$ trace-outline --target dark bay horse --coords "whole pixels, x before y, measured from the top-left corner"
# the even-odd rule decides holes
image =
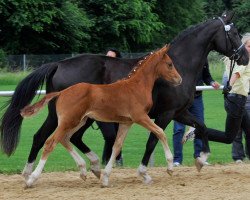
[[[177,87],[173,87],[161,79],[156,82],[153,91],[153,106],[149,114],[150,117],[155,119],[156,124],[165,129],[172,119],[188,125],[194,126],[203,132],[205,125],[197,121],[187,110],[190,104],[192,103],[196,80],[209,52],[214,50],[229,57],[236,56],[238,65],[246,65],[249,60],[247,51],[243,48],[237,29],[231,22],[232,13],[224,14],[219,18],[215,18],[190,28],[184,31],[171,42],[171,46],[168,52],[183,80],[182,84]],[[41,67],[29,75],[18,85],[7,109],[2,118],[1,125],[1,145],[2,149],[7,155],[11,155],[14,151],[18,143],[20,129],[22,122],[22,118],[19,112],[23,107],[30,103],[35,95],[36,90],[46,81],[46,92],[59,91],[67,87],[80,82],[86,82],[99,84],[112,82],[125,77],[140,58],[136,59],[122,59],[114,58],[98,55],[89,55],[87,54],[62,61],[45,65]],[[40,129],[34,136],[33,143],[29,157],[23,173],[28,176],[32,171],[32,167],[39,151],[43,146],[45,141],[55,129],[57,125],[57,120],[54,102],[52,101],[48,104],[49,112],[46,120]],[[85,126],[79,129],[76,134],[74,134],[70,141],[89,158],[91,163],[91,169],[98,174],[99,167],[97,157],[81,140],[83,133],[91,124],[93,120],[87,120]],[[159,140],[152,134],[150,134],[145,153],[138,171],[144,178],[144,182],[150,182],[151,178],[146,172],[146,168],[151,154]],[[209,152],[207,136],[203,135],[203,152]]]
[[[58,125],[54,133],[46,140],[44,149],[39,163],[35,171],[27,178],[26,185],[29,187],[37,180],[42,171],[50,153],[51,153],[59,142],[65,147],[72,156],[79,167],[81,172],[81,177],[86,180],[86,166],[85,162],[77,152],[72,147],[70,140],[71,136],[81,127],[85,124],[88,118],[106,122],[115,122],[119,123],[119,128],[116,141],[114,143],[111,157],[102,175],[102,186],[108,186],[109,178],[115,158],[119,153],[128,131],[132,124],[136,123],[151,131],[159,138],[162,143],[168,165],[168,172],[172,175],[173,165],[173,157],[168,144],[164,131],[159,127],[149,118],[148,113],[153,105],[152,94],[153,87],[155,82],[158,78],[162,78],[176,86],[180,84],[182,79],[176,70],[170,58],[167,54],[168,47],[164,46],[163,48],[147,56],[143,61],[139,61],[137,65],[127,79],[124,79],[111,84],[99,84],[79,83],[61,91],[49,93],[38,102],[33,105],[28,105],[21,110],[21,114],[24,118],[35,114],[53,99],[57,99],[55,103],[58,121]]]

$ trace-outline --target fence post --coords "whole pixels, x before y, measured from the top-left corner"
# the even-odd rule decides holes
[[[23,54],[23,71],[26,71],[27,67],[26,66],[26,54]]]

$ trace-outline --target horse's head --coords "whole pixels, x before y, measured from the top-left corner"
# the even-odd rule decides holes
[[[217,19],[221,26],[216,33],[213,40],[214,50],[215,50],[223,54],[232,59],[236,60],[238,65],[247,65],[249,61],[249,57],[248,53],[245,48],[243,43],[242,42],[239,34],[237,29],[231,21],[233,17],[233,13],[232,12],[229,12],[222,14],[222,16]]]
[[[169,82],[176,86],[180,84],[181,84],[182,80],[181,76],[180,76],[175,67],[171,59],[168,55],[167,52],[169,48],[169,45],[167,45],[158,51],[160,60],[157,65],[157,70],[159,77],[161,77],[165,79]]]

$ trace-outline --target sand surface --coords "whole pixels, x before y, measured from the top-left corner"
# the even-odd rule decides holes
[[[0,199],[20,199],[61,199],[70,199],[68,200],[83,199],[90,200],[95,199],[104,200],[102,199],[115,200],[142,199],[142,200],[171,199],[175,200],[184,199],[205,199],[209,200],[218,199],[223,199],[227,200],[232,199],[250,199],[250,164],[231,164],[227,165],[217,165],[204,167],[199,174],[194,167],[180,167],[174,168],[174,174],[171,178],[167,173],[165,168],[149,168],[148,171],[153,179],[153,183],[149,185],[143,184],[141,178],[137,176],[136,169],[123,168],[119,169],[115,168],[110,178],[110,188],[101,188],[99,180],[89,171],[86,182],[79,178],[79,172],[63,172],[43,173],[39,180],[36,182],[32,188],[24,189],[24,178],[20,175],[0,175]]]

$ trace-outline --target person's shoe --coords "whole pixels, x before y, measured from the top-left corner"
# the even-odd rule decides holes
[[[195,132],[194,134],[195,128],[191,127],[189,129],[184,135],[182,139],[182,144],[185,144],[189,139],[189,141],[193,141],[195,138]]]
[[[209,162],[205,161],[204,164],[204,166],[211,166],[211,164]]]
[[[234,162],[237,164],[242,164],[244,162],[240,159],[239,159]]]
[[[174,162],[173,165],[174,167],[178,167],[182,165],[178,162]]]

